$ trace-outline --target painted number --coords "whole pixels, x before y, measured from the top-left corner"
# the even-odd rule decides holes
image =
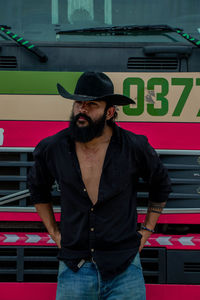
[[[196,85],[199,86],[200,86],[200,78],[197,78],[196,81]],[[197,115],[199,118],[200,116],[200,109]]]
[[[180,116],[181,113],[185,104],[192,89],[193,85],[193,79],[191,78],[172,78],[172,85],[183,85],[184,87],[183,91],[178,101],[174,111],[172,115],[173,116]]]
[[[154,87],[157,85],[161,86],[161,92],[157,93],[157,96],[156,101],[160,101],[161,105],[161,107],[160,108],[156,108],[155,109],[154,104],[147,104],[147,112],[152,116],[163,116],[167,114],[168,112],[168,101],[165,96],[168,94],[169,87],[168,82],[166,79],[162,78],[152,78],[148,81],[147,85],[147,89],[150,90],[154,90]]]
[[[164,78],[150,78],[147,83],[147,90],[154,91],[155,87],[158,86],[160,91],[156,93],[155,103],[147,103],[147,113],[152,116],[163,116],[167,114],[169,107],[169,103],[167,97],[169,90],[169,85],[168,81]],[[124,106],[123,111],[126,115],[137,116],[141,115],[144,111],[144,102],[145,94],[144,96],[145,85],[143,79],[136,77],[138,78],[128,78],[124,80],[123,87],[123,91],[124,95],[130,97],[130,92],[131,86],[137,86],[137,107]],[[185,104],[188,98],[193,86],[193,78],[171,78],[171,86],[184,86],[183,90],[172,114],[172,116],[180,116],[183,110]],[[200,85],[200,78],[196,80],[196,85]],[[197,115],[200,116],[200,109]],[[159,108],[155,106],[159,103]]]
[[[128,115],[132,115],[137,116],[141,115],[144,111],[144,81],[140,78],[126,78],[123,85],[123,92],[126,96],[130,97],[130,87],[135,85],[136,87],[137,85],[137,107],[133,108],[132,108],[129,106],[124,106],[123,109],[124,113]]]

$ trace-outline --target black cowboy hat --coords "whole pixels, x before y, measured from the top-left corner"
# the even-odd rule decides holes
[[[113,84],[109,77],[103,73],[97,72],[84,72],[80,77],[77,82],[74,94],[71,94],[68,92],[58,83],[57,86],[58,91],[61,96],[68,99],[78,101],[104,101],[112,105],[119,105],[123,106],[124,105],[135,104],[135,101],[123,95],[118,94],[114,94],[114,89]]]

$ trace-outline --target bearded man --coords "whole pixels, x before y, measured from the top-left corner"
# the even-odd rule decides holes
[[[139,254],[147,240],[154,230],[156,223],[171,190],[170,182],[167,172],[153,148],[149,144],[145,136],[135,134],[120,128],[115,124],[116,106],[134,104],[133,100],[123,95],[115,94],[112,82],[108,76],[103,73],[86,72],[81,75],[77,83],[74,94],[68,93],[61,85],[57,84],[59,93],[63,97],[74,101],[69,129],[65,129],[58,133],[41,141],[34,151],[35,163],[29,174],[29,187],[32,200],[49,233],[59,248],[58,258],[60,262],[59,269],[56,300],[145,300],[145,286]],[[148,183],[149,193],[149,204],[146,218],[139,231],[137,231],[137,219],[136,202],[138,181],[139,177]],[[51,187],[55,180],[60,186],[61,218],[60,229],[55,220],[51,200]]]

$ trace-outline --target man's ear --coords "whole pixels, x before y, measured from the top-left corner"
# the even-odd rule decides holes
[[[111,106],[113,107],[109,107],[106,114],[106,120],[107,120],[111,119],[114,115],[115,111],[115,107]]]

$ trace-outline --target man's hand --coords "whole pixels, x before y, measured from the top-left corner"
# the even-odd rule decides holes
[[[37,203],[39,204],[35,204],[35,207],[46,228],[51,237],[55,242],[57,244],[58,248],[61,248],[61,235],[57,224],[55,218],[53,208],[51,203]]]
[[[61,248],[61,235],[60,231],[55,231],[57,232],[53,233],[50,234],[52,239],[54,240],[58,247],[59,248]]]
[[[140,245],[139,250],[140,253],[143,248],[146,242],[151,235],[152,233],[146,230],[142,230],[142,229],[138,231],[142,236]]]

